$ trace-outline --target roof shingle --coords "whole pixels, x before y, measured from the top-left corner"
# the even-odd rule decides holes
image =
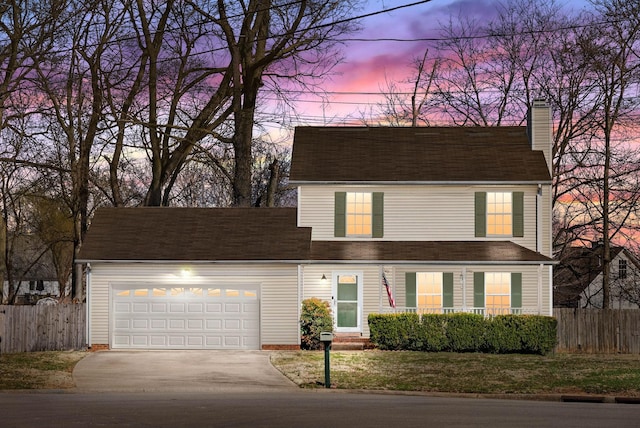
[[[296,208],[187,208],[145,207],[141,208],[101,208],[97,210],[78,258],[82,260],[116,260],[215,261],[299,260],[308,258],[311,229],[296,227]]]
[[[551,178],[543,153],[532,150],[524,127],[507,127],[317,127],[297,127],[295,132],[290,179],[292,183],[317,182],[530,182],[549,182]]]

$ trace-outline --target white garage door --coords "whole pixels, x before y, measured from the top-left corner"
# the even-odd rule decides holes
[[[113,323],[112,332],[112,348],[164,349],[259,349],[259,297],[258,288],[218,287],[168,287],[141,285],[134,286],[130,285],[113,285],[112,292]]]

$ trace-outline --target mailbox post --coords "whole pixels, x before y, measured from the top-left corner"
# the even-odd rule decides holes
[[[324,351],[325,373],[325,388],[331,388],[330,375],[330,353],[331,345],[333,338],[333,334],[330,332],[320,332],[320,341],[322,341],[324,345]]]

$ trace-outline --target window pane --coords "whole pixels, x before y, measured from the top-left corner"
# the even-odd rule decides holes
[[[487,192],[487,231],[488,235],[504,235],[508,236],[512,234],[512,193],[508,192]]]
[[[371,236],[372,230],[371,224],[372,222],[372,194],[369,192],[347,192],[347,210],[346,214],[347,234],[349,236]]]
[[[357,301],[357,284],[338,284],[338,301]]]
[[[352,303],[338,302],[337,307],[337,323],[338,327],[357,327],[357,303]]]

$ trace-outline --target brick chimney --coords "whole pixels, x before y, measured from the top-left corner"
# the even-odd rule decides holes
[[[552,144],[553,140],[552,133],[552,123],[551,110],[549,104],[543,99],[535,99],[528,113],[527,130],[532,149],[542,151],[544,154],[550,174],[552,175]]]

